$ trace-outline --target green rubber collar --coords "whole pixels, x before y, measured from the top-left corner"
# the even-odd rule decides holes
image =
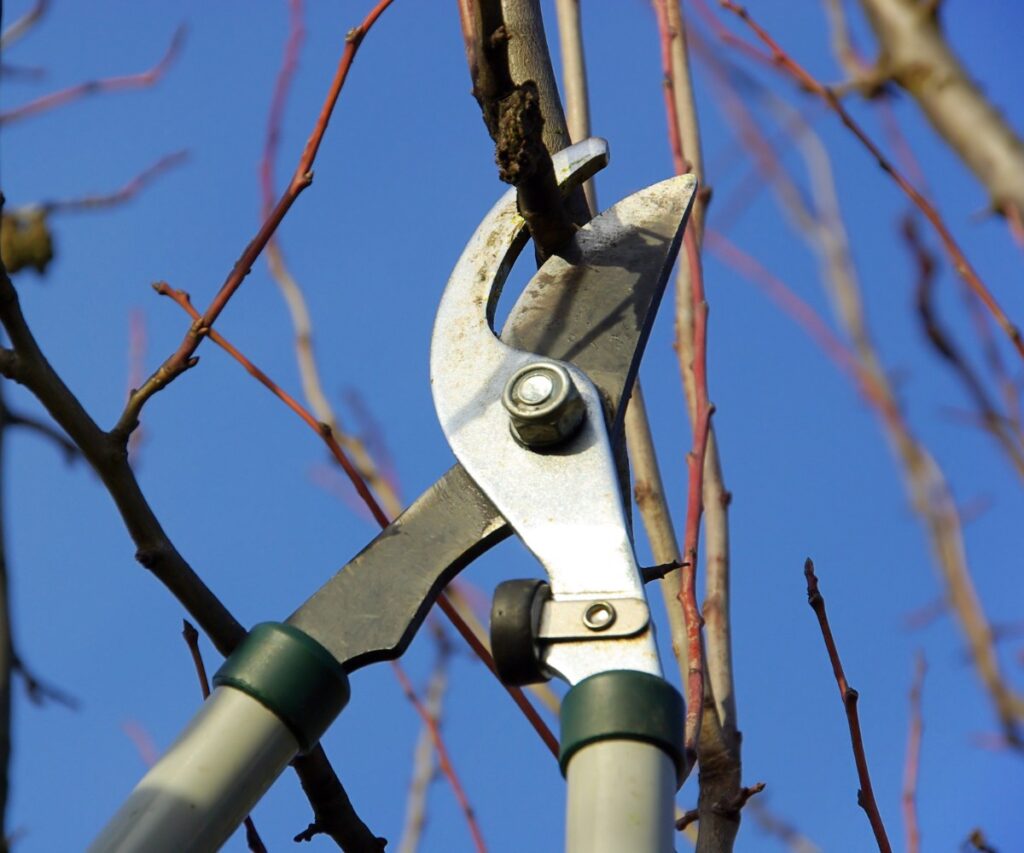
[[[215,674],[213,680],[214,686],[229,686],[242,691],[254,698],[279,717],[295,736],[303,753],[312,749],[349,700],[350,692],[348,678],[341,666],[320,644],[289,624],[267,622],[256,625]]]
[[[608,739],[644,741],[657,746],[672,758],[681,784],[685,767],[683,746],[684,706],[682,697],[672,685],[657,676],[632,670],[600,672],[581,681],[566,694],[561,707],[561,740],[559,760],[563,776],[573,754],[589,744]]]

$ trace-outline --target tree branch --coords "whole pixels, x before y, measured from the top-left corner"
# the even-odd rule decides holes
[[[975,175],[988,192],[993,209],[1019,221],[1024,214],[1024,142],[974,82],[946,40],[935,3],[909,3],[904,0],[859,0],[880,48],[878,65],[888,79],[895,83],[914,99],[937,133]]]
[[[816,615],[833,670],[847,717],[860,786],[857,797],[858,803],[867,815],[881,853],[891,853],[891,847],[874,795],[871,783],[857,709],[858,692],[849,685],[842,667],[838,651],[828,620],[824,599],[820,592],[812,561],[809,557],[805,563],[804,571],[807,587],[808,602]]]
[[[245,629],[203,582],[170,541],[146,499],[129,464],[123,437],[100,429],[50,365],[35,340],[20,309],[17,293],[5,271],[0,265],[0,319],[15,349],[0,351],[0,374],[27,386],[85,456],[107,488],[137,549],[136,557],[183,605],[226,657],[245,636]],[[354,851],[382,849],[370,844],[375,838],[356,815],[321,746],[295,760],[293,764],[316,815],[315,826],[324,828],[343,849]]]
[[[287,188],[244,251],[201,318],[193,323],[178,348],[149,378],[142,386],[131,394],[127,404],[112,433],[124,441],[138,424],[140,412],[148,399],[198,362],[194,354],[216,320],[247,277],[253,265],[300,194],[312,183],[314,162],[339,96],[360,45],[371,27],[394,0],[380,0],[361,23],[347,34],[345,47],[319,115]]]

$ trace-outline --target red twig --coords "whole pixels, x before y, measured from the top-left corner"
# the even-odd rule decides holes
[[[199,645],[199,634],[196,628],[187,620],[183,620],[183,626],[182,635],[190,652],[196,671],[201,692],[204,700],[210,696],[210,690],[207,673]],[[245,816],[244,823],[247,845],[253,853],[267,853],[267,849],[257,831],[251,816]]]
[[[926,662],[922,652],[918,651],[915,664],[915,674],[909,695],[910,721],[901,797],[901,802],[907,840],[907,853],[920,853],[920,833],[917,809],[917,790],[920,761],[920,751],[923,729],[923,720],[921,706],[923,683],[926,670]]]
[[[730,0],[719,0],[721,5],[738,16],[756,35],[771,52],[774,64],[785,71],[805,89],[821,98],[839,117],[842,122],[866,148],[879,165],[922,212],[937,233],[956,271],[983,302],[1019,353],[1024,358],[1024,340],[1019,329],[1012,323],[972,266],[934,206],[911,184],[883,153],[845,108],[833,90],[815,78],[792,58],[772,37],[767,31],[751,18],[746,8]]]
[[[162,59],[150,69],[142,73],[87,81],[41,97],[4,112],[0,112],[0,125],[8,123],[60,107],[89,95],[106,92],[151,87],[162,77],[179,52],[184,39],[185,27],[181,25],[174,33],[169,47]]]
[[[684,744],[689,766],[694,765],[703,714],[704,682],[705,678],[702,633],[703,622],[696,598],[696,569],[703,501],[703,478],[710,423],[714,408],[709,402],[707,382],[707,328],[708,306],[705,299],[702,268],[695,226],[690,226],[683,237],[690,278],[693,319],[693,352],[692,365],[695,393],[692,446],[687,458],[688,474],[687,506],[683,539],[683,554],[686,561],[682,570],[678,598],[683,612],[687,646],[686,709]],[[671,34],[664,0],[656,0],[655,6],[660,38],[664,96],[674,168],[678,175],[690,169],[682,147],[678,113],[672,87],[671,58]]]
[[[805,563],[804,572],[807,585],[808,602],[816,614],[846,713],[859,780],[858,803],[868,816],[879,850],[883,853],[891,853],[891,848],[874,795],[870,779],[857,708],[858,692],[849,685],[842,667],[838,651],[828,620],[824,599],[820,592],[812,561],[809,557]]]
[[[360,45],[369,30],[394,0],[380,0],[361,23],[346,35],[346,44],[319,115],[288,186],[236,263],[206,310],[192,325],[176,351],[132,395],[113,432],[126,435],[136,426],[140,409],[150,397],[196,363],[194,353],[232,297],[248,275],[253,265],[300,194],[312,183],[314,162],[339,96]]]
[[[210,328],[208,332],[211,339],[231,355],[255,378],[283,402],[311,428],[319,435],[348,476],[359,494],[381,527],[386,527],[390,521],[326,425],[319,423],[303,406],[280,387],[218,332]],[[438,605],[459,633],[492,673],[496,673],[493,658],[459,614],[445,594],[438,598]],[[506,689],[553,755],[558,756],[558,740],[520,689],[506,686]],[[158,293],[169,297],[189,314],[197,323],[200,319],[187,294],[160,282],[154,288]]]
[[[392,667],[407,698],[417,712],[430,734],[437,756],[439,766],[446,777],[465,817],[477,851],[483,853],[487,849],[473,810],[449,757],[447,749],[436,720],[428,711],[417,696],[407,675],[397,661],[392,661]]]

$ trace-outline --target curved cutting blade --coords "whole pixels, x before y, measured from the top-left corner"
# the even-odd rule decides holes
[[[457,464],[294,614],[289,621],[315,638],[350,670],[402,653],[445,584],[466,564],[510,533],[504,517]],[[610,425],[613,442],[619,438],[621,402],[628,397],[639,358],[678,243],[678,233],[643,232],[617,249],[608,244],[600,265],[605,267],[617,252],[621,274],[606,277],[581,275],[569,268],[557,273],[553,267],[572,258],[553,259],[535,276],[513,308],[502,338],[514,346],[551,357],[568,359],[588,373],[601,390],[613,419]],[[562,163],[561,180],[573,162],[591,175],[607,159],[602,141],[591,140],[555,156]],[[496,257],[504,251],[504,264],[509,267],[526,236],[519,226],[504,248],[491,242]],[[642,257],[651,257],[650,243],[660,243],[664,255],[656,275],[638,275]],[[498,207],[512,199],[511,192]]]

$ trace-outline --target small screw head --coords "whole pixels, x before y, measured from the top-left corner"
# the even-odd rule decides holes
[[[585,405],[567,370],[557,363],[536,362],[519,369],[508,381],[502,399],[503,404],[510,415],[512,431],[517,440],[525,446],[537,448],[555,445],[569,438],[580,427],[586,412]]]
[[[604,631],[610,627],[615,622],[616,616],[616,612],[613,606],[608,602],[601,601],[593,604],[588,607],[584,613],[583,620],[584,625],[589,629],[596,632]]]

